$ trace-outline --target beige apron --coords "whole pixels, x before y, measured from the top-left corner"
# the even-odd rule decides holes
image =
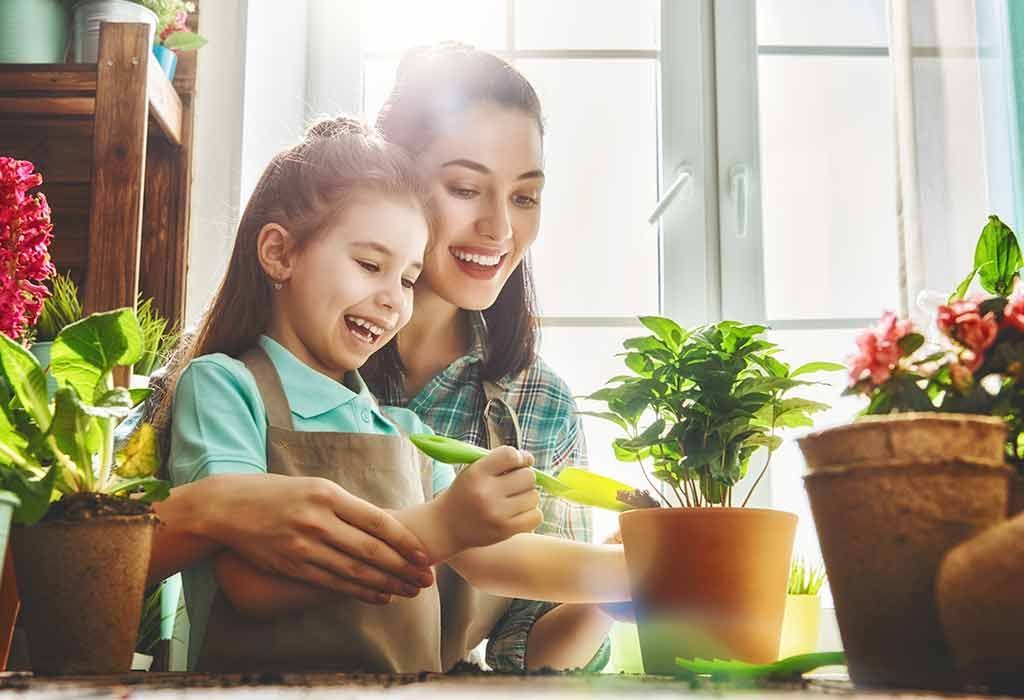
[[[448,566],[440,566],[437,571],[437,578],[440,591],[442,614],[445,622],[442,628],[442,663],[446,672],[463,659],[487,637],[507,610],[512,599],[493,595],[479,591]],[[502,445],[521,446],[521,434],[515,411],[502,398],[500,388],[490,382],[484,382],[483,387],[487,401],[484,411],[484,419],[487,430],[487,447],[493,449]]]
[[[402,673],[441,670],[441,612],[437,586],[431,586],[412,599],[395,596],[388,605],[376,606],[341,597],[327,605],[270,621],[255,621],[237,614],[218,590],[211,611],[196,669],[203,671],[327,670]],[[269,473],[322,477],[335,482],[354,495],[385,509],[399,509],[418,504],[431,497],[432,463],[403,436],[331,432],[294,432],[290,409],[277,372],[263,349],[255,348],[241,358],[255,377],[268,417],[267,461]]]

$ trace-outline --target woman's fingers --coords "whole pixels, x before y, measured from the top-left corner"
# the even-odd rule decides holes
[[[407,597],[413,597],[419,593],[420,587],[389,574],[364,561],[347,555],[331,546],[316,543],[310,545],[306,553],[306,560],[300,567],[299,575],[303,578],[308,574],[318,576],[317,585],[345,593],[352,585],[370,590]]]
[[[375,538],[385,546],[415,567],[426,568],[429,564],[423,545],[412,532],[386,511],[352,495],[339,487],[335,494],[334,512],[344,521]],[[371,559],[381,556],[373,546],[368,553]]]
[[[330,572],[311,563],[306,563],[295,573],[308,583],[343,594],[369,604],[381,605],[391,602],[391,593],[338,577]]]
[[[433,576],[429,568],[414,566],[382,540],[340,519],[324,522],[320,539],[330,547],[316,550],[320,553],[319,565],[348,578],[360,579],[359,574],[353,574],[351,570],[353,560],[363,563],[366,568],[420,587],[430,586],[433,582]]]

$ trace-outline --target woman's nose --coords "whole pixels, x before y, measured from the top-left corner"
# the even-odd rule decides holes
[[[490,205],[489,209],[478,223],[477,229],[480,234],[497,241],[503,241],[512,237],[512,226],[507,203],[500,201],[495,201]]]

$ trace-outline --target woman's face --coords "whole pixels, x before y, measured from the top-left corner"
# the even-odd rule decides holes
[[[426,257],[422,280],[438,296],[463,309],[480,310],[490,307],[536,237],[539,229],[541,193],[544,185],[542,139],[536,119],[525,111],[485,101],[462,115],[418,157],[418,166],[430,189],[437,216],[436,237]]]

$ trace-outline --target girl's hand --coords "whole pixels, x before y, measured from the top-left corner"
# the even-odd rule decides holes
[[[541,524],[543,516],[539,508],[539,495],[535,487],[535,478],[530,468],[534,461],[532,455],[504,445],[493,450],[485,457],[465,468],[449,488],[437,498],[438,511],[445,526],[445,531],[450,540],[451,551],[460,551],[471,547],[486,546],[506,539],[517,533],[531,532]]]
[[[256,566],[270,572],[352,596],[367,602],[382,602],[380,593],[412,596],[433,583],[433,578],[422,543],[411,531],[387,512],[349,493],[338,485],[326,479],[265,474],[226,474],[211,477],[196,483],[213,482],[198,517],[206,519],[205,535],[236,551]]]

